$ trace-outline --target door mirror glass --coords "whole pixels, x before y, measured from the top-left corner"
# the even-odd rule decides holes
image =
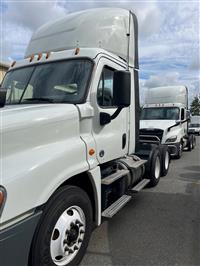
[[[121,71],[116,71],[114,72],[113,83],[113,105],[121,108],[130,106],[131,90],[131,76],[129,71],[123,71],[119,70]]]
[[[184,120],[185,118],[185,112],[183,108],[181,108],[181,120]]]

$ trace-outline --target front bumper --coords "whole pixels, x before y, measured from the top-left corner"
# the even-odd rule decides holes
[[[167,144],[166,143],[164,144],[168,146],[168,149],[171,156],[177,156],[178,154],[180,143],[171,143]]]
[[[42,212],[39,212],[21,221],[20,222],[0,231],[0,266],[27,266],[28,264],[28,258],[32,239],[37,225]]]

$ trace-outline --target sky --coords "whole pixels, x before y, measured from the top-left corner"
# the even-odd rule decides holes
[[[69,13],[89,8],[110,7],[120,7],[130,9],[137,15],[139,26],[139,53],[140,75],[140,88],[141,100],[143,103],[146,90],[152,87],[168,85],[186,85],[189,90],[189,99],[192,100],[194,96],[200,94],[200,0],[181,0],[160,0],[154,1],[150,0],[142,1],[120,1],[106,0],[108,1],[94,0],[85,1],[77,0],[72,1],[62,0],[43,1],[23,0],[18,1],[12,0],[0,0],[0,61],[9,62],[23,58],[25,50],[33,32],[39,27],[46,22],[61,18]]]

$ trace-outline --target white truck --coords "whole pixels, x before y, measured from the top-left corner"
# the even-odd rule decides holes
[[[195,145],[195,139],[194,135],[189,133],[188,126],[190,119],[190,114],[188,108],[188,89],[184,86],[167,86],[163,87],[149,88],[145,96],[145,103],[142,109],[140,121],[140,142],[148,142],[152,143],[157,142],[168,146],[171,156],[178,158],[180,158],[182,154],[183,149],[187,147],[187,149],[191,151]]]
[[[191,116],[190,121],[189,128],[189,132],[197,135],[200,135],[200,116],[194,115],[195,116]]]
[[[42,26],[33,35],[26,52],[25,59],[13,63],[5,77],[0,90],[1,146],[0,213],[0,263],[4,266],[18,265],[45,266],[78,265],[86,250],[92,229],[101,224],[102,218],[110,218],[115,214],[139,191],[147,185],[154,186],[158,184],[160,176],[166,175],[169,167],[169,153],[164,145],[139,144],[139,108],[137,19],[130,10],[108,8],[87,10],[69,15],[62,19]]]

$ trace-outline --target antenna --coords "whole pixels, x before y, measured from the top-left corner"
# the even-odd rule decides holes
[[[127,35],[127,70],[129,70],[129,56],[130,42],[130,24],[131,20],[130,22],[131,18],[131,12],[129,9],[129,18],[128,27],[128,31],[126,35]]]

